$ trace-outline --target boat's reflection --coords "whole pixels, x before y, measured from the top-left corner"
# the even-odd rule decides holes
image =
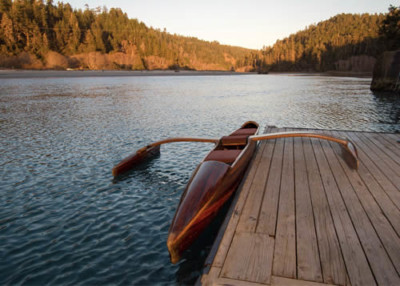
[[[218,235],[218,232],[224,221],[228,213],[230,207],[235,196],[234,194],[227,202],[220,211],[217,216],[213,221],[204,231],[199,237],[192,245],[192,246],[185,251],[181,260],[179,263],[179,267],[176,276],[176,280],[179,285],[194,285],[201,276],[206,266],[205,264],[208,257],[212,248],[214,242]]]

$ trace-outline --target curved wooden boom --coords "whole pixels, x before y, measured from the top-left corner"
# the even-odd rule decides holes
[[[177,137],[179,138],[169,138],[152,143],[139,149],[133,154],[124,159],[112,169],[113,176],[116,176],[126,172],[133,168],[137,165],[159,153],[160,145],[168,143],[181,142],[197,142],[218,144],[220,139],[206,138]],[[343,150],[345,150],[344,157],[347,164],[353,169],[357,169],[359,164],[357,150],[354,144],[349,140],[338,138],[323,134],[313,133],[301,131],[293,132],[281,132],[249,136],[249,140],[256,141],[275,139],[279,138],[300,137],[316,138],[339,143]]]
[[[344,157],[346,162],[350,167],[354,169],[358,169],[359,162],[358,159],[358,155],[357,150],[354,144],[349,140],[338,138],[323,134],[313,133],[308,132],[304,131],[296,131],[292,132],[282,132],[265,134],[250,136],[250,140],[257,141],[274,139],[281,138],[302,137],[315,138],[334,142],[339,143],[343,150],[345,150]]]
[[[136,153],[140,153],[145,151],[149,149],[150,148],[162,145],[162,144],[178,142],[195,142],[212,143],[217,144],[219,140],[220,139],[202,138],[198,138],[182,137],[178,137],[176,138],[170,138],[162,140],[152,143],[137,150]]]
[[[171,138],[155,142],[148,145],[139,149],[134,153],[124,159],[113,168],[112,171],[113,176],[115,177],[122,174],[127,172],[143,162],[152,158],[160,153],[160,145],[168,143],[179,142],[197,142],[212,143],[217,144],[219,141],[219,139],[199,138],[192,138],[185,137],[181,138]]]

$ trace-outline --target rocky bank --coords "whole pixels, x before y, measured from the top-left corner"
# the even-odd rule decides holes
[[[383,54],[377,61],[374,68],[373,77],[371,85],[371,90],[376,91],[391,91],[400,90],[400,50],[395,51],[391,51],[385,52]],[[398,87],[396,85],[399,80]]]

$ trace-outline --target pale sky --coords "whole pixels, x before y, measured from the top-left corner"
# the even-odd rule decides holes
[[[121,8],[123,12],[127,13],[129,18],[135,18],[149,26],[163,30],[165,27],[169,33],[195,37],[203,40],[212,41],[216,40],[222,44],[238,46],[255,49],[260,49],[264,46],[271,46],[277,41],[303,29],[310,24],[315,24],[341,13],[386,13],[390,5],[399,6],[399,0],[269,0],[142,0],[119,0],[115,1],[93,0],[61,0],[65,3],[70,3],[73,8],[83,8],[86,3],[91,9],[102,5],[108,8],[117,7]]]

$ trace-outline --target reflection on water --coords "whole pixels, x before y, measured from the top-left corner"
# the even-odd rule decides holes
[[[400,124],[400,96],[392,93],[384,92],[375,92],[374,94],[378,112],[385,115],[379,119],[379,123],[389,125],[393,125],[395,126]],[[396,127],[392,130],[399,131]]]
[[[399,117],[400,109],[399,98],[386,95],[373,95],[369,90],[370,79],[365,79],[313,76],[268,75],[251,75],[247,76],[224,76],[67,78],[0,80],[0,173],[2,181],[0,188],[0,284],[154,284],[180,284],[195,280],[207,251],[192,251],[179,265],[170,265],[165,243],[169,226],[185,185],[195,167],[210,148],[210,144],[180,143],[163,146],[160,157],[119,180],[112,180],[110,168],[125,156],[147,143],[167,137],[180,136],[218,137],[235,129],[247,120],[284,127],[329,128],[374,131],[400,131]]]

